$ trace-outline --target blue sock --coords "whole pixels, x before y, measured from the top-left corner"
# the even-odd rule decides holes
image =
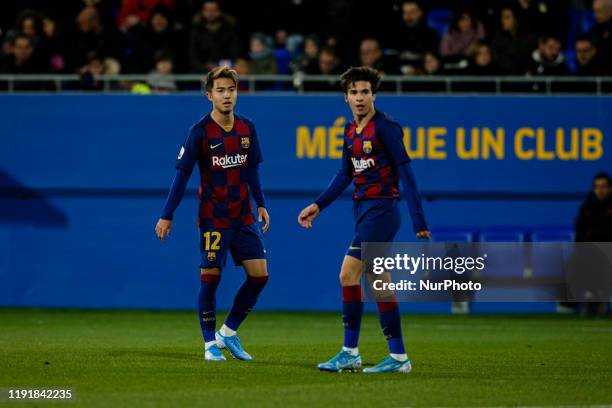
[[[259,295],[265,286],[268,280],[268,276],[262,277],[248,277],[240,288],[237,293],[231,310],[225,321],[226,326],[233,330],[237,330],[240,325],[255,305]]]
[[[220,275],[201,274],[201,285],[198,298],[198,309],[199,319],[203,337],[205,343],[215,340],[216,316],[216,292],[220,279]]]
[[[391,354],[404,354],[406,353],[403,342],[402,335],[400,314],[398,305],[396,301],[392,301],[388,302],[377,302],[377,306],[379,311],[379,319],[382,330],[388,343],[389,349]]]
[[[361,321],[363,313],[363,308],[361,286],[359,285],[354,285],[350,286],[342,286],[342,318],[344,329],[344,347],[351,348],[357,348],[358,343]]]

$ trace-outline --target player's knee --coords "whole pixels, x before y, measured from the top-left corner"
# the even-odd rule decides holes
[[[200,270],[200,274],[201,276],[206,275],[220,275],[221,271],[220,272],[220,268],[201,268]]]
[[[267,264],[266,260],[257,259],[255,260],[246,260],[242,262],[242,264],[247,275],[247,276],[252,277],[261,278],[268,277]]]
[[[340,282],[342,286],[346,286],[359,284],[360,278],[360,274],[350,269],[342,269],[339,276]]]
[[[267,270],[263,269],[263,270],[250,271],[250,272],[246,274],[250,277],[257,278],[268,278],[269,276],[269,274]]]

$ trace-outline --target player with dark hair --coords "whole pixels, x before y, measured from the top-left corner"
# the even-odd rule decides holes
[[[260,233],[255,223],[249,191],[257,204],[258,222],[264,222],[262,232],[268,231],[270,222],[259,177],[258,167],[262,159],[257,133],[251,121],[234,113],[237,96],[238,74],[228,67],[219,67],[210,71],[204,81],[207,96],[214,109],[190,128],[188,136],[180,150],[176,164],[177,171],[166,203],[156,227],[156,234],[162,241],[170,234],[174,210],[178,207],[195,164],[199,166],[201,180],[199,189],[200,207],[198,221],[200,232],[201,263],[200,268],[201,285],[198,300],[199,319],[205,344],[205,360],[226,360],[220,348],[227,348],[236,359],[251,360],[251,356],[244,351],[236,334],[237,329],[254,306],[268,279],[268,274],[264,248]],[[236,265],[242,265],[247,275],[246,280],[237,293],[232,307],[221,329],[215,333],[216,323],[216,304],[215,295],[222,269],[225,265],[229,250]]]
[[[340,277],[343,298],[342,315],[344,327],[344,345],[339,353],[329,361],[318,365],[319,369],[329,371],[355,370],[361,367],[361,359],[358,349],[358,339],[363,311],[362,292],[360,281],[362,272],[361,249],[362,242],[391,242],[398,232],[401,220],[398,204],[399,194],[398,182],[400,178],[403,185],[403,196],[407,203],[417,238],[430,238],[415,180],[403,142],[403,132],[401,126],[387,115],[374,109],[374,104],[380,80],[380,72],[368,67],[349,68],[341,77],[341,87],[355,119],[345,127],[342,165],[324,192],[310,205],[301,211],[297,220],[302,227],[311,228],[316,217],[339,196],[354,181],[353,208],[355,223],[355,235],[348,249],[341,268]],[[403,344],[399,308],[394,297],[377,302],[381,327],[389,345],[390,355],[377,365],[363,370],[368,373],[391,372],[410,372],[411,366]]]

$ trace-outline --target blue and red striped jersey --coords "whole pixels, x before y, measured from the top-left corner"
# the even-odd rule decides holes
[[[355,120],[346,126],[344,135],[343,168],[346,174],[352,174],[355,188],[353,196],[353,200],[376,199],[399,199],[399,190],[398,186],[399,176],[395,169],[402,164],[410,161],[403,142],[403,130],[398,123],[383,112],[378,111],[363,129],[358,129]]]
[[[234,124],[231,130],[227,131],[214,121],[209,113],[191,127],[188,135],[180,151],[175,167],[191,173],[197,162],[200,173],[199,199],[200,203],[198,221],[199,227],[218,228],[233,228],[253,224],[254,219],[248,184],[248,168],[256,166],[263,160],[255,128],[250,119],[234,114]]]

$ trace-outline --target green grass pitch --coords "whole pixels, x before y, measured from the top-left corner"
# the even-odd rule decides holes
[[[359,406],[370,407],[441,406],[588,406],[612,404],[612,320],[548,316],[403,316],[404,335],[414,371],[409,374],[366,375],[362,373],[321,373],[316,368],[316,364],[334,355],[341,345],[342,331],[339,314],[289,313],[253,313],[239,331],[243,344],[255,361],[204,362],[199,328],[195,312],[0,310],[0,387],[72,387],[77,400],[67,406],[108,407],[252,407],[263,406],[278,407]],[[375,315],[366,315],[363,322],[360,349],[365,365],[374,364],[386,355],[387,349]],[[35,406],[55,406],[63,404],[36,403]],[[8,402],[7,406],[28,406]]]

